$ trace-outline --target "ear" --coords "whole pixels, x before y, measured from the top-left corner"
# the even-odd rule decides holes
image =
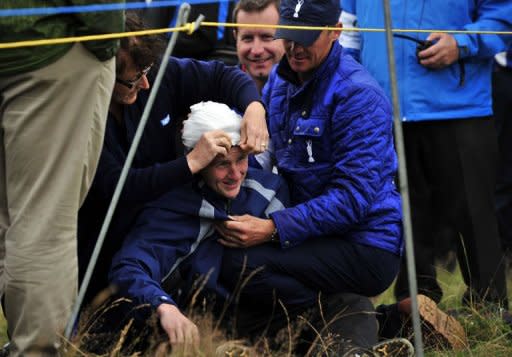
[[[233,31],[233,36],[236,42],[237,40],[237,28],[235,28],[237,27],[233,28],[232,33]]]
[[[341,33],[342,25],[339,21],[337,24],[332,27],[340,28],[338,29],[340,30],[331,30],[330,33],[330,38],[332,41],[336,41],[339,37]]]

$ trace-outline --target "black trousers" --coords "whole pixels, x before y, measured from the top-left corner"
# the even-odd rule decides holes
[[[241,305],[234,317],[235,335],[256,341],[261,337],[268,337],[276,336],[279,331],[287,328],[290,323],[294,334],[301,331],[297,339],[295,350],[296,355],[305,355],[315,342],[320,343],[317,339],[320,335],[323,341],[334,338],[330,344],[329,355],[343,355],[336,353],[352,346],[368,348],[377,343],[377,325],[376,315],[373,305],[367,297],[350,293],[340,293],[328,295],[319,295],[317,301],[313,306],[287,307],[285,312],[282,305],[278,305],[270,312],[262,306],[252,305]]]
[[[499,157],[496,188],[496,211],[499,229],[504,248],[508,250],[512,250],[512,69],[493,72],[493,105],[496,128],[498,137]]]
[[[409,123],[403,125],[411,207],[418,286],[419,292],[428,296],[438,302],[442,296],[442,291],[437,281],[434,264],[435,250],[432,237],[432,231],[437,219],[445,220],[459,232],[460,238],[457,242],[457,253],[463,277],[468,289],[466,296],[493,302],[506,303],[506,286],[500,241],[494,207],[494,198],[495,176],[498,153],[494,121],[490,118],[471,118],[469,119],[432,121]],[[409,296],[406,267],[404,263],[397,281],[395,293],[398,300]]]
[[[271,304],[276,297],[289,306],[310,306],[316,303],[319,290],[325,294],[353,293],[365,296],[375,296],[386,290],[395,278],[400,266],[400,256],[382,249],[355,243],[339,237],[318,237],[309,239],[299,245],[289,249],[282,249],[276,244],[264,244],[246,249],[225,249],[220,274],[220,282],[231,291],[236,291],[240,281],[244,281],[244,288],[239,291],[240,301],[261,305]]]

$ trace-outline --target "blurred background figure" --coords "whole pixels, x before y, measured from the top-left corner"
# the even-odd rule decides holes
[[[209,60],[214,59],[222,61],[227,64],[235,65],[237,62],[235,47],[235,42],[231,30],[222,26],[216,27],[206,27],[202,26],[191,35],[184,33],[180,33],[173,54],[176,57],[186,57],[204,60]],[[189,21],[195,21],[200,14],[205,16],[205,21],[222,23],[229,22],[229,17],[232,12],[236,2],[232,0],[212,0],[197,4],[191,4],[191,11],[189,17]],[[137,11],[149,28],[157,28],[174,27],[176,23],[179,5],[178,6],[164,7],[142,9]],[[160,0],[153,0],[152,3],[156,3]]]

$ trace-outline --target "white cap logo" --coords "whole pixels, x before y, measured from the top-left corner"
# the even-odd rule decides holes
[[[299,12],[304,2],[304,0],[298,0],[296,5],[295,7],[295,11],[293,15],[294,18],[298,18],[299,16]]]

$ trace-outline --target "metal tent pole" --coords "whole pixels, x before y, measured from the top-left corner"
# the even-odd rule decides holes
[[[406,155],[404,147],[402,123],[400,115],[400,107],[397,83],[393,40],[390,5],[389,0],[383,0],[384,9],[386,40],[388,52],[388,62],[390,78],[393,109],[394,132],[396,148],[398,156],[399,167],[398,167],[403,216],[403,225],[405,236],[406,258],[408,273],[409,290],[412,304],[412,312],[415,350],[418,357],[423,357],[424,355],[420,320],[417,301],[417,286],[414,251],[413,237],[411,220],[409,194],[406,161]]]

